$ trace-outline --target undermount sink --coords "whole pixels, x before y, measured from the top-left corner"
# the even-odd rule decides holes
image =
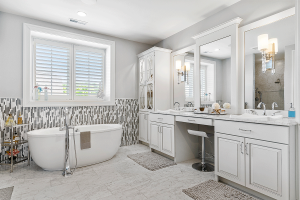
[[[241,115],[230,115],[230,118],[237,119],[246,119],[264,121],[269,121],[282,119],[283,117],[282,115],[270,116],[268,116],[256,115],[245,113]]]

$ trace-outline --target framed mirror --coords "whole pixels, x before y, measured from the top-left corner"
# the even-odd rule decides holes
[[[244,42],[244,52],[243,56],[244,76],[243,109],[263,109],[263,106],[258,106],[261,101],[266,105],[266,110],[289,110],[291,103],[294,104],[294,82],[295,78],[293,73],[294,69],[295,37],[295,29],[296,21],[294,8],[293,8],[264,19],[241,28],[240,34],[243,34]]]
[[[195,50],[195,45],[190,46],[175,52],[172,52],[171,56],[173,76],[173,89],[173,93],[172,106],[173,108],[175,102],[179,103],[180,107],[185,107],[189,106],[193,107],[195,101],[194,98],[194,79],[197,78],[194,73],[195,58],[194,54]]]
[[[196,41],[195,55],[200,55],[195,57],[194,73],[198,78],[194,78],[194,90],[195,108],[206,106],[210,107],[214,103],[219,103],[221,109],[225,103],[230,103],[230,107],[225,107],[228,109],[227,113],[237,113],[238,105],[238,78],[237,74],[238,70],[238,26],[242,20],[241,18],[235,18],[233,19],[201,33],[193,37]]]
[[[222,109],[224,103],[231,103],[231,41],[231,35],[213,42],[200,46],[200,53],[201,57],[200,64],[200,82],[201,86],[200,90],[201,106],[203,107],[210,106],[214,103],[219,103]]]

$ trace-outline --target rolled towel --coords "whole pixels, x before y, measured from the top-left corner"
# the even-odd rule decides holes
[[[86,149],[92,148],[91,147],[91,132],[89,131],[85,131],[87,132],[80,132],[80,140],[81,150]]]

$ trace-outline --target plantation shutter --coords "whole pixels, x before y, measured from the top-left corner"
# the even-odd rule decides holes
[[[192,63],[190,63],[190,71],[188,73],[188,82],[189,83],[185,82],[185,95],[186,101],[193,101],[193,84],[194,64]]]
[[[49,100],[54,99],[71,99],[70,85],[71,87],[71,64],[72,46],[68,44],[39,39],[34,39],[34,51],[33,55],[34,57],[33,82],[33,86],[41,87],[42,91],[39,95],[44,95],[45,87],[49,88],[48,89],[48,94]]]
[[[101,49],[96,49],[88,47],[80,46],[75,46],[75,92],[74,99],[96,99],[100,87],[104,91],[104,67],[105,51]]]

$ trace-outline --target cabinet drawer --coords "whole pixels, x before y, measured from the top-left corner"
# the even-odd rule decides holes
[[[190,117],[176,116],[176,121],[189,123],[196,124],[207,125],[212,126],[213,124],[213,120],[211,119],[200,118]]]
[[[156,114],[149,114],[149,120],[155,122],[163,123],[165,124],[169,124],[173,125],[174,123],[174,116],[170,115]]]
[[[249,123],[239,122],[227,121],[219,120],[215,120],[215,132],[239,136],[247,138],[251,138],[268,141],[279,143],[288,144],[289,142],[289,127],[260,124]]]

